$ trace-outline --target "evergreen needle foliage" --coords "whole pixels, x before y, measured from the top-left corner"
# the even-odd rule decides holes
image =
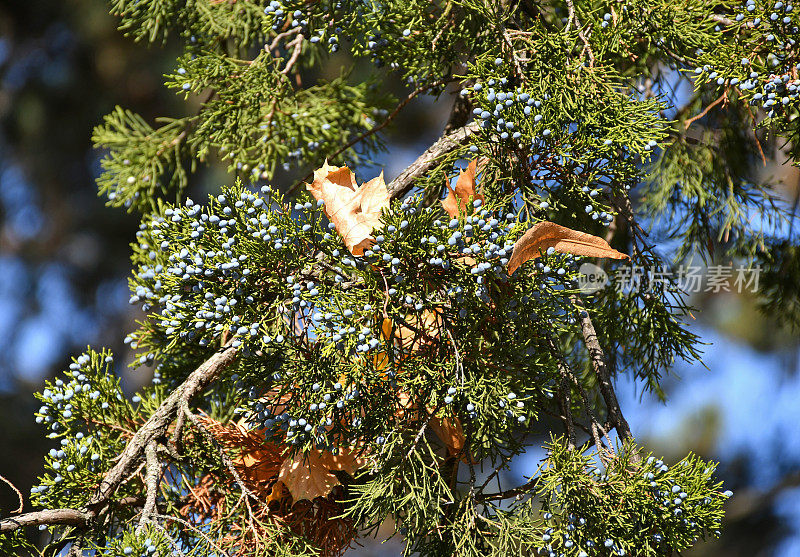
[[[378,528],[405,541],[406,555],[667,556],[718,534],[728,496],[712,475],[715,466],[693,455],[672,466],[638,448],[614,392],[613,379],[626,373],[662,397],[661,380],[676,361],[699,359],[699,341],[683,322],[690,308],[674,274],[643,274],[633,291],[614,287],[635,268],[667,269],[696,253],[763,265],[761,304],[789,324],[800,325],[800,249],[788,230],[794,217],[752,167],[770,152],[797,164],[800,153],[800,16],[790,3],[630,0],[622,3],[477,0],[357,2],[348,0],[112,0],[121,31],[142,42],[182,41],[185,51],[164,83],[192,103],[189,115],[149,121],[118,107],[95,129],[94,143],[107,150],[98,187],[111,205],[141,213],[141,226],[132,249],[131,303],[141,306],[142,319],[126,340],[138,354],[132,366],[156,366],[152,383],[128,400],[120,388],[109,352],[90,349],[41,392],[37,419],[55,442],[30,501],[43,510],[3,520],[0,547],[7,555],[35,551],[22,527],[35,525],[49,533],[43,554],[137,555],[337,555]],[[289,190],[270,183],[278,169],[298,178],[324,165],[361,165],[386,146],[381,131],[409,101],[422,94],[453,105],[446,138],[387,189],[390,197],[363,255],[349,252],[323,201],[312,199],[299,179]],[[507,266],[516,243],[533,224],[546,221],[604,238],[631,259],[598,260],[612,280],[594,294],[578,289],[580,257],[551,247],[510,274]],[[448,216],[437,200],[462,160],[478,160],[477,192]],[[231,183],[198,204],[184,195],[193,172],[217,156],[229,165]],[[539,443],[546,436],[546,458],[523,485],[508,485],[505,474],[513,459]],[[340,48],[353,57],[335,79],[319,80],[319,69],[341,63]],[[407,98],[399,102],[382,83],[391,74],[407,85]]]

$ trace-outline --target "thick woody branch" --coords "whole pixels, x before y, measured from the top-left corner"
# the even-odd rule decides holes
[[[178,387],[170,395],[140,429],[134,435],[121,454],[115,466],[107,472],[87,506],[90,509],[97,509],[103,506],[114,492],[141,462],[146,446],[155,440],[164,437],[168,428],[177,415],[179,408],[219,377],[223,370],[233,362],[236,356],[236,351],[229,343],[203,363]]]
[[[601,394],[605,402],[609,417],[621,439],[627,441],[633,440],[633,436],[626,420],[623,415],[613,387],[605,360],[605,356],[599,342],[595,328],[587,311],[581,308],[579,312],[579,317],[583,338],[591,360],[593,369],[597,377]]]
[[[444,135],[432,145],[397,177],[386,186],[392,200],[405,195],[413,186],[414,182],[425,174],[437,164],[439,158],[462,145],[478,130],[479,125],[476,121],[464,126],[449,134]]]
[[[151,441],[145,448],[146,466],[146,478],[145,482],[146,492],[146,497],[138,528],[140,531],[150,520],[152,515],[157,512],[156,502],[158,491],[158,485],[161,473],[161,465],[158,459],[155,442]]]
[[[11,517],[0,520],[0,533],[13,531],[19,528],[30,526],[49,525],[84,525],[93,519],[95,515],[93,512],[87,512],[75,509],[65,508],[63,509],[51,509],[23,514],[15,517]]]

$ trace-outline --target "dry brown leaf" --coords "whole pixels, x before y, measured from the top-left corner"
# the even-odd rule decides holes
[[[604,239],[587,233],[577,231],[551,222],[545,221],[536,224],[517,240],[508,263],[508,273],[513,274],[518,267],[529,260],[539,257],[540,252],[552,247],[558,252],[582,256],[597,257],[617,259],[627,259],[629,256],[612,248]]]
[[[437,435],[447,449],[448,455],[453,456],[459,454],[464,448],[466,441],[466,437],[461,423],[458,417],[440,417],[433,415],[428,422],[428,426]],[[416,411],[417,405],[413,402],[409,393],[401,391],[397,395],[399,408],[396,412],[396,417],[401,419],[405,417],[407,413],[410,414],[411,419],[420,419],[419,413]],[[460,456],[463,462],[468,462],[468,455],[464,454]],[[433,409],[428,408],[428,412],[432,412]]]
[[[392,320],[385,318],[382,323],[381,330],[383,337],[393,345],[402,349],[404,353],[400,357],[401,361],[408,355],[419,351],[439,337],[443,324],[442,313],[438,310],[426,310],[422,312],[421,318],[411,314],[404,317],[404,321],[408,326],[401,324],[394,324]]]
[[[390,198],[382,174],[358,187],[354,176],[348,167],[331,167],[326,161],[322,167],[314,172],[314,181],[306,186],[316,200],[323,201],[325,213],[343,239],[349,251],[354,255],[359,256],[375,242],[370,235],[380,221],[381,210],[389,206]]]
[[[341,484],[331,471],[344,471],[352,475],[366,463],[365,459],[355,456],[354,452],[346,449],[339,449],[339,455],[334,455],[329,452],[313,450],[304,455],[300,452],[291,458],[286,458],[280,468],[278,479],[289,491],[295,502],[304,499],[310,500],[328,495],[335,486]]]
[[[453,218],[458,217],[459,211],[463,211],[467,208],[470,198],[483,201],[484,197],[475,191],[476,178],[478,161],[476,159],[469,163],[468,168],[460,173],[454,190],[447,182],[448,194],[441,203],[445,211]]]
[[[434,416],[430,421],[430,427],[445,445],[450,455],[458,454],[463,448],[466,440],[460,420],[456,417],[451,418]]]

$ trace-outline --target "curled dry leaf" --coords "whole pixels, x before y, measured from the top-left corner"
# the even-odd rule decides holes
[[[343,471],[352,475],[366,464],[366,459],[356,456],[354,451],[340,448],[338,456],[329,452],[313,450],[304,455],[299,453],[292,458],[287,458],[282,464],[277,478],[287,489],[295,502],[303,499],[312,500],[317,497],[323,497],[329,494],[333,488],[340,483],[333,471]]]
[[[541,251],[552,247],[558,252],[582,256],[618,259],[628,259],[629,256],[612,248],[604,239],[587,233],[577,231],[551,222],[545,221],[536,224],[517,240],[508,263],[508,273],[513,274],[518,267],[529,260],[539,257]]]
[[[441,417],[434,416],[431,420],[429,425],[446,447],[450,456],[454,456],[462,452],[464,448],[466,440],[462,425],[458,417]],[[460,457],[463,462],[468,462],[469,456],[465,454]]]
[[[353,255],[359,256],[374,243],[371,233],[379,223],[382,210],[389,206],[390,198],[382,174],[358,187],[354,176],[348,167],[331,167],[326,161],[322,167],[314,172],[314,181],[306,186],[316,200],[323,201],[325,213],[343,239],[346,246]]]
[[[477,159],[469,163],[468,168],[460,173],[454,190],[447,182],[448,193],[445,199],[441,201],[444,210],[453,218],[458,217],[460,211],[464,211],[467,207],[470,199],[484,201],[484,196],[475,191],[477,168],[478,162]]]

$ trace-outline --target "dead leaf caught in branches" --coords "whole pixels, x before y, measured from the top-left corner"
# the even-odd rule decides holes
[[[628,259],[629,256],[612,248],[604,239],[587,233],[577,231],[551,222],[545,221],[536,224],[517,240],[508,263],[508,274],[513,274],[517,268],[529,260],[539,257],[540,252],[552,247],[557,252],[582,256],[618,259]]]
[[[306,186],[316,200],[323,201],[325,213],[343,239],[346,246],[353,255],[359,256],[374,243],[370,234],[379,223],[382,210],[389,206],[390,198],[382,174],[358,187],[355,177],[349,168],[329,166],[327,162],[314,172],[314,181]]]
[[[468,168],[460,173],[454,190],[449,183],[447,185],[448,193],[445,199],[441,201],[442,206],[447,213],[453,218],[457,218],[460,211],[464,212],[467,207],[470,200],[484,200],[484,196],[476,192],[477,159],[469,163]]]

